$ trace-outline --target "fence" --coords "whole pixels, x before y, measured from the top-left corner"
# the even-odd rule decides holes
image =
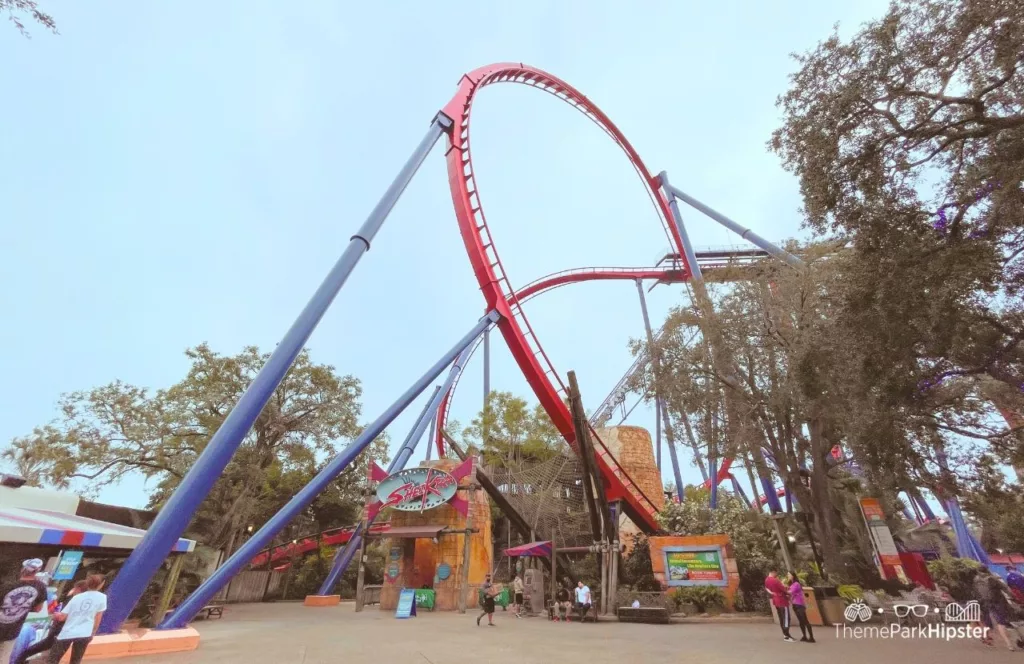
[[[216,599],[229,603],[262,602],[266,596],[274,593],[280,586],[284,577],[284,573],[269,571],[256,571],[251,570],[241,572],[231,580],[226,589],[220,592]]]

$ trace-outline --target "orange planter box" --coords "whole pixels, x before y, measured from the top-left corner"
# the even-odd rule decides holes
[[[325,596],[315,595],[310,595],[305,597],[304,604],[305,606],[316,607],[336,606],[340,604],[340,595],[329,595]]]

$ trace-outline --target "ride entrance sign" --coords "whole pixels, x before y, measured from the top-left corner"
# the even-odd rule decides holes
[[[403,619],[416,616],[416,598],[414,589],[407,589],[403,588],[400,593],[395,615],[396,618]]]
[[[728,581],[721,548],[717,547],[671,547],[664,550],[665,559],[666,581],[669,586],[714,585],[727,585]]]
[[[448,473],[435,468],[425,467],[418,467],[397,472],[382,480],[378,486],[376,493],[381,509],[391,508],[402,511],[423,511],[437,507],[448,502],[456,495],[458,480]]]

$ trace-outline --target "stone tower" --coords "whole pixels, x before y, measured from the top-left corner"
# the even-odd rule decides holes
[[[634,426],[618,426],[595,429],[598,435],[604,443],[610,453],[659,511],[663,508],[665,500],[661,475],[657,467],[651,436],[646,429]],[[624,515],[620,515],[620,538],[629,550],[632,546],[632,540],[640,532],[636,525]]]

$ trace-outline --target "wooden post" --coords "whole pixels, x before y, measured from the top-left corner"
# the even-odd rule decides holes
[[[153,625],[157,625],[162,621],[170,606],[174,591],[184,562],[185,554],[180,554],[173,557],[171,566],[167,577],[164,583],[152,620]]]
[[[616,599],[618,582],[620,550],[619,527],[619,516],[621,512],[621,501],[617,501],[613,510],[612,529],[610,536],[612,546],[610,554],[610,566],[609,581],[610,591],[607,605],[610,613],[615,614],[617,607]]]
[[[271,545],[268,549],[268,555],[267,572],[268,574],[261,601],[266,601],[266,599],[272,579],[273,571],[273,550],[274,552],[273,540],[271,540]],[[228,596],[226,591],[224,598],[226,600]]]
[[[601,587],[601,601],[598,606],[592,608],[597,612],[603,615],[607,612],[606,609],[609,565],[608,564],[608,548],[606,540],[602,540],[600,544],[601,575],[600,579]]]
[[[556,544],[554,540],[551,540],[551,596],[552,606],[555,607],[557,600],[557,596],[556,594],[558,585]]]
[[[361,539],[358,554],[357,582],[356,587],[355,612],[362,612],[364,605],[365,554],[366,546],[369,525],[365,517],[362,522],[362,527],[361,531],[364,535]]]
[[[475,457],[469,474],[470,482],[467,488],[467,498],[468,504],[464,535],[464,544],[461,586],[459,595],[458,610],[460,614],[466,613],[468,600],[471,547],[472,518],[475,507],[475,491],[477,487],[475,470],[476,462]]]

